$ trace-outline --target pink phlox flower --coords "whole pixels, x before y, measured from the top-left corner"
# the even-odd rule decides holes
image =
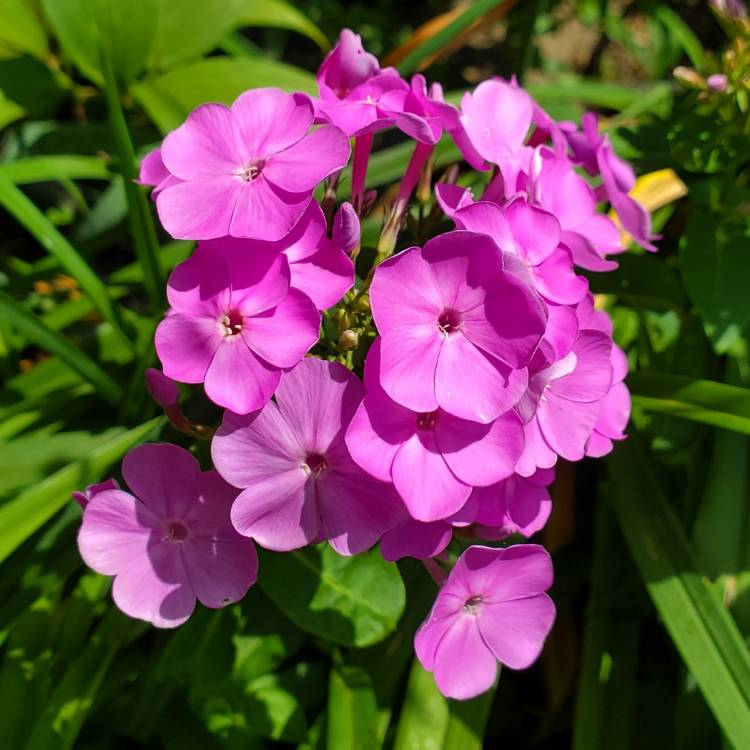
[[[412,247],[388,259],[377,268],[371,287],[371,303],[374,320],[382,338],[379,380],[383,388],[393,400],[412,411],[428,413],[441,409],[460,418],[488,423],[512,407],[525,389],[527,380],[526,366],[544,332],[547,316],[544,304],[534,290],[514,274],[503,270],[502,260],[494,241],[486,235],[460,230],[446,233],[428,241],[423,249]]]
[[[172,309],[156,329],[155,344],[165,375],[180,382],[203,383],[207,396],[218,405],[239,413],[246,413],[260,408],[270,399],[279,382],[282,370],[296,365],[319,338],[320,315],[310,298],[299,290],[290,288],[290,272],[287,257],[273,248],[256,248],[233,262],[210,246],[199,246],[191,258],[177,266],[170,276],[166,293]]]
[[[197,599],[207,607],[218,608],[241,599],[257,578],[257,557],[253,543],[239,535],[231,526],[229,512],[237,492],[214,471],[202,472],[195,458],[183,448],[168,444],[146,444],[133,449],[123,460],[122,472],[130,491],[112,489],[95,494],[85,509],[78,539],[80,553],[87,565],[101,574],[115,577],[112,591],[115,604],[129,616],[148,621],[158,627],[175,627],[185,622],[193,611]]]
[[[470,148],[463,150],[464,156],[471,166],[477,169],[486,169],[486,162],[500,167],[522,147],[532,123],[534,114],[534,103],[531,97],[515,83],[494,78],[481,83],[471,92],[465,93],[461,103],[461,120]],[[458,144],[460,148],[466,144]]]
[[[601,409],[601,401],[610,389],[613,375],[611,361],[612,339],[607,335],[597,330],[581,330],[570,352],[560,359],[555,360],[550,347],[540,346],[529,366],[529,387],[516,409],[524,422],[525,442],[524,452],[516,467],[516,473],[528,477],[538,468],[549,468],[555,465],[558,455],[570,461],[583,459],[586,443],[594,428]]]
[[[550,555],[539,545],[517,545],[505,548],[474,546],[468,548],[459,558],[439,592],[430,614],[417,631],[414,643],[417,656],[425,670],[433,672],[437,686],[445,696],[458,699],[471,698],[489,689],[497,677],[497,661],[511,669],[527,669],[539,656],[555,619],[555,605],[546,593],[554,581]]]
[[[289,551],[326,538],[341,555],[354,555],[372,546],[402,516],[403,508],[392,486],[367,475],[352,459],[344,441],[344,433],[364,394],[364,387],[357,377],[340,364],[308,358],[283,375],[273,401],[257,412],[244,416],[227,412],[213,440],[212,455],[215,466],[225,479],[242,490],[232,509],[232,523],[241,534],[254,538],[261,546],[278,551]]]
[[[163,226],[173,237],[181,239],[212,239],[228,235],[272,241],[280,240],[293,228],[309,204],[314,188],[326,177],[343,168],[349,159],[350,149],[346,135],[337,128],[327,125],[309,131],[315,117],[310,97],[302,93],[288,94],[276,88],[259,88],[244,92],[230,107],[220,104],[205,104],[191,112],[184,124],[167,135],[160,149],[165,168],[180,182],[162,188],[156,199],[158,213]]]
[[[586,456],[601,457],[611,452],[613,448],[613,441],[618,441],[626,438],[625,429],[630,418],[631,406],[630,392],[623,381],[627,374],[628,368],[627,358],[625,354],[617,345],[613,345],[611,356],[613,371],[613,381],[609,391],[602,400],[600,412],[592,433],[586,444]]]
[[[576,265],[594,271],[608,271],[617,267],[616,263],[606,259],[605,255],[623,252],[619,230],[608,217],[597,212],[597,201],[593,190],[575,170],[568,158],[560,157],[545,146],[536,151],[533,168],[526,176],[526,189],[530,202],[554,215],[559,222],[562,230],[560,240],[571,252]]]
[[[113,477],[100,482],[89,485],[82,491],[73,491],[72,498],[84,509],[95,495],[100,492],[119,489],[119,483]]]
[[[523,199],[517,199],[502,207],[490,202],[480,201],[456,210],[453,216],[457,228],[486,234],[494,239],[499,248],[517,257],[521,262],[521,272],[546,300],[559,304],[574,304],[581,300],[588,291],[588,284],[586,279],[575,274],[570,251],[560,243],[561,232],[560,225],[554,215],[531,205]]]
[[[437,183],[434,188],[436,200],[445,214],[450,218],[454,217],[455,212],[459,209],[472,204],[474,200],[471,188],[451,183]]]
[[[318,310],[324,310],[336,304],[354,284],[354,265],[345,248],[327,237],[325,217],[318,201],[312,201],[298,223],[287,236],[275,243],[228,237],[202,242],[200,246],[220,254],[229,266],[239,274],[243,273],[243,263],[253,263],[254,256],[273,258],[274,253],[282,255],[288,263],[290,288],[301,292],[311,299]]]
[[[629,195],[635,184],[635,173],[628,162],[616,155],[608,136],[599,132],[597,115],[590,112],[585,114],[582,119],[582,130],[568,130],[565,134],[575,162],[580,165],[592,176],[601,176],[602,182],[600,192],[602,198],[606,198],[615,210],[624,229],[645,249],[652,251],[657,249],[650,241],[656,238],[651,231],[651,219],[649,213]]]
[[[382,481],[393,483],[412,517],[417,520],[427,522],[444,519],[458,512],[470,497],[472,487],[491,484],[511,475],[523,448],[523,432],[520,421],[513,411],[506,412],[488,424],[461,419],[439,408],[426,412],[411,410],[393,401],[379,384],[378,375],[381,371],[382,343],[378,340],[371,347],[366,364],[365,379],[368,394],[358,408],[346,433],[346,442],[352,457],[367,472]]]
[[[157,147],[146,154],[141,162],[138,180],[139,184],[154,187],[150,195],[154,201],[161,190],[171,185],[178,184],[180,180],[171,175],[171,174],[164,164],[161,154],[161,149]]]
[[[548,487],[554,480],[554,469],[539,469],[528,478],[515,474],[500,482],[488,487],[475,488],[472,494],[472,501],[477,503],[474,521],[477,525],[477,535],[484,539],[502,540],[511,535],[518,533],[528,538],[542,529],[549,518],[552,508],[552,503]]]
[[[379,62],[375,56],[365,51],[360,36],[347,28],[341,30],[338,42],[325,58],[316,75],[316,79],[321,97],[326,100],[345,99],[353,89],[381,73]]]

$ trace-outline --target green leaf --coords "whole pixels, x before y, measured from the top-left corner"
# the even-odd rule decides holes
[[[378,735],[378,706],[369,673],[364,668],[343,664],[332,669],[330,673],[328,691],[327,736],[327,750],[337,750],[341,748],[350,748],[354,750],[378,750],[380,746]]]
[[[0,563],[4,560],[57,512],[69,502],[71,493],[101,479],[103,474],[129,450],[150,437],[163,422],[163,417],[158,417],[130,430],[121,433],[103,442],[91,451],[87,457],[72,463],[56,472],[40,483],[26,490],[16,498],[0,507],[0,528],[4,529],[0,542]]]
[[[633,719],[637,694],[636,674],[641,623],[637,603],[633,601],[631,589],[626,587],[634,579],[638,585],[638,575],[631,562],[614,513],[603,501],[596,508],[594,553],[590,579],[591,583],[588,604],[584,611],[583,643],[573,726],[573,750],[630,750],[634,728]]]
[[[668,94],[669,84],[665,90],[662,84],[646,87],[636,87],[604,82],[572,76],[567,76],[553,82],[530,83],[525,87],[544,108],[552,108],[556,104],[577,101],[584,105],[600,107],[620,111],[641,101],[655,90],[664,95]]]
[[[679,375],[646,371],[637,371],[630,374],[627,382],[633,396],[634,404],[649,410],[681,417],[750,435],[750,389],[707,380],[695,379]]]
[[[39,241],[41,245],[57,259],[70,275],[74,277],[86,293],[128,346],[133,347],[129,333],[125,327],[119,307],[113,302],[108,293],[107,287],[79,253],[25,194],[6,178],[0,174],[0,204]]]
[[[490,690],[470,700],[463,701],[449,700],[449,715],[443,750],[481,750],[484,745],[483,741],[484,731],[497,687],[497,683]]]
[[[107,49],[117,76],[124,81],[133,80],[144,68],[153,44],[158,7],[156,0],[52,0],[41,0],[45,15],[64,51],[83,74],[99,86],[104,80],[100,66],[100,47]]]
[[[238,26],[247,0],[158,0],[158,9],[155,36],[149,59],[149,68],[161,70],[171,68],[178,64],[200,57],[216,48],[223,37],[230,31]]]
[[[150,203],[141,187],[135,183],[138,171],[134,149],[120,102],[117,82],[106,50],[102,50],[101,60],[105,79],[105,94],[108,104],[112,129],[119,157],[120,164],[129,211],[130,224],[136,253],[143,272],[143,282],[154,311],[161,311],[164,306],[164,277],[158,252],[159,248],[157,235]]]
[[[257,0],[249,5],[240,17],[240,25],[255,27],[262,26],[287,29],[298,32],[306,36],[316,43],[324,51],[328,50],[331,46],[328,40],[321,30],[302,12],[284,0]]]
[[[0,291],[0,311],[11,324],[25,336],[39,345],[50,353],[56,355],[85,380],[91,383],[104,398],[117,405],[123,396],[121,387],[95,362],[61,335],[43,324],[36,318],[26,311],[5,292]]]
[[[67,179],[108,180],[112,177],[105,161],[98,157],[80,155],[54,155],[50,156],[32,156],[5,163],[0,165],[0,177],[4,178],[17,185],[22,185],[40,182],[55,181]]]
[[[43,27],[32,9],[32,5],[25,0],[0,0],[0,50],[17,53],[28,53],[43,60],[49,52]]]
[[[399,71],[402,75],[407,76],[417,71],[421,62],[426,59],[441,52],[454,38],[484,16],[507,0],[474,0],[464,12],[434,35],[429,36],[405,57],[397,66]]]
[[[687,23],[673,10],[665,4],[659,4],[653,11],[655,17],[665,26],[672,37],[685,52],[693,66],[700,72],[704,72],[706,68],[706,61],[702,43]]]
[[[648,591],[674,644],[685,662],[728,740],[736,747],[742,747],[750,735],[750,653],[735,623],[698,565],[683,528],[663,494],[648,458],[635,439],[631,438],[610,456],[609,464],[614,486],[615,506],[622,529]]]
[[[253,87],[276,86],[287,91],[301,91],[313,94],[317,89],[313,75],[296,67],[264,58],[250,59],[237,59],[225,57],[215,57],[175,69],[148,81],[131,86],[130,91],[161,131],[165,133],[179,126],[193,109],[206,102],[220,102],[229,104],[242,92]]]
[[[61,680],[56,686],[45,711],[38,717],[34,730],[23,750],[68,750],[73,747],[83,723],[90,711],[112,661],[133,627],[133,622],[114,609],[108,615],[95,631],[78,657],[69,663]]]
[[[413,660],[394,743],[393,750],[442,750],[448,723],[449,711],[447,699],[439,692],[432,674],[423,669],[416,656]]]
[[[0,93],[0,131],[7,125],[25,116],[26,110],[15,102],[5,97],[1,90]]]
[[[735,223],[730,221],[718,224],[712,215],[698,213],[691,216],[680,241],[680,268],[687,293],[701,318],[707,333],[717,353],[726,353],[740,338],[750,322],[750,310],[747,279],[750,275],[750,229],[746,222]]]
[[[341,557],[327,544],[282,554],[267,552],[262,553],[263,576],[259,579],[263,590],[292,621],[304,630],[340,644],[362,647],[378,642],[395,629],[405,605],[404,586],[396,566],[383,560],[376,549],[353,557]]]

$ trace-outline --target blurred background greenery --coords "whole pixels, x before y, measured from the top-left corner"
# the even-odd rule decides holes
[[[477,747],[695,750],[750,746],[750,496],[748,490],[750,266],[749,31],[747,21],[716,12],[700,0],[667,3],[654,0],[479,0],[475,3],[314,0],[0,0],[0,443],[0,746],[14,750],[141,748],[372,748],[470,750]],[[191,251],[191,244],[171,241],[156,226],[149,199],[133,182],[139,157],[203,101],[229,101],[246,88],[269,85],[314,92],[314,71],[344,25],[358,31],[368,49],[406,74],[422,68],[453,97],[491,75],[516,76],[554,117],[576,119],[589,108],[600,112],[617,148],[644,176],[635,188],[663,236],[658,257],[633,248],[615,273],[590,278],[600,305],[610,311],[633,370],[633,436],[609,461],[559,467],[552,518],[541,540],[555,556],[558,621],[539,664],[525,673],[502,674],[497,692],[463,705],[445,701],[412,658],[411,637],[434,597],[434,585],[418,564],[386,565],[374,552],[350,562],[318,549],[283,557],[263,554],[260,581],[242,604],[220,612],[200,611],[177,633],[159,632],[120,616],[109,602],[108,581],[84,570],[74,542],[80,511],[68,493],[113,472],[127,449],[147,439],[180,440],[144,395],[143,371],[154,362],[151,334],[162,313],[165,273]],[[370,183],[383,191],[402,174],[410,149],[389,133],[371,162]],[[219,416],[189,399],[191,417],[210,424]],[[445,143],[436,162],[442,170],[458,159]],[[301,582],[303,597],[288,595],[290,576]],[[710,88],[705,79],[720,72],[727,85]]]

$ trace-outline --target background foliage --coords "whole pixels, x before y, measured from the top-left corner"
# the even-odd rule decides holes
[[[750,495],[748,491],[750,214],[749,31],[718,20],[704,3],[639,0],[486,0],[450,7],[441,0],[420,3],[246,0],[0,0],[0,372],[4,381],[0,409],[0,735],[10,750],[142,748],[251,749],[269,747],[434,749],[492,746],[626,750],[748,747],[750,733]],[[444,700],[412,657],[411,636],[435,596],[432,581],[417,563],[386,564],[376,552],[345,560],[323,547],[261,558],[261,582],[240,605],[218,612],[200,611],[176,633],[159,632],[121,616],[109,602],[108,581],[83,569],[74,541],[80,512],[69,492],[112,472],[129,448],[157,435],[180,442],[144,394],[143,371],[153,363],[152,333],[163,309],[163,280],[191,248],[157,231],[149,199],[133,182],[139,157],[200,102],[229,101],[246,88],[269,85],[314,92],[313,72],[343,24],[358,30],[370,50],[409,74],[421,66],[452,93],[494,74],[516,74],[555,118],[578,118],[587,107],[601,111],[618,149],[646,176],[636,187],[663,235],[658,257],[632,250],[616,272],[590,281],[614,319],[617,342],[629,352],[634,406],[632,436],[607,462],[559,467],[554,512],[542,540],[555,555],[558,620],[541,662],[529,672],[502,675],[497,692],[462,705]],[[370,165],[370,183],[383,189],[401,175],[410,150],[389,139]],[[702,79],[721,70],[730,80],[727,93],[708,93]],[[219,416],[188,402],[192,418],[210,424]],[[437,162],[445,168],[458,154],[443,148]],[[365,227],[365,244],[378,236],[378,220]]]

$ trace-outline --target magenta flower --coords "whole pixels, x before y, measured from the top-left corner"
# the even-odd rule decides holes
[[[334,243],[339,247],[348,255],[360,247],[361,233],[361,227],[358,215],[350,203],[344,201],[341,205],[334,216],[331,237]]]
[[[532,289],[513,274],[503,270],[501,256],[495,243],[487,236],[465,231],[453,231],[428,240],[423,249],[412,247],[387,260],[377,268],[371,288],[371,301],[374,320],[382,337],[382,349],[379,378],[384,389],[393,400],[413,411],[431,413],[440,408],[456,417],[488,423],[513,406],[525,390],[527,379],[525,368],[545,329],[546,311],[543,302]]]
[[[528,668],[538,657],[555,618],[554,604],[546,593],[553,581],[552,563],[549,554],[539,545],[518,545],[502,549],[479,546],[470,547],[461,555],[439,592],[431,612],[416,634],[414,643],[417,656],[423,667],[433,673],[439,690],[447,697],[461,699],[471,698],[489,689],[496,679],[498,661],[512,669]]]
[[[550,494],[547,488],[554,480],[554,470],[540,469],[528,478],[516,474],[494,485],[475,488],[470,501],[477,504],[477,509],[474,515],[474,522],[479,526],[478,535],[486,539],[503,539],[510,535],[518,533],[528,538],[544,527],[552,510],[552,504]]]
[[[181,182],[171,174],[164,164],[162,158],[160,148],[155,148],[148,153],[141,162],[139,173],[138,183],[144,185],[153,187],[151,195],[152,199],[155,200],[160,191],[169,186]]]
[[[276,88],[261,88],[246,91],[229,107],[219,104],[205,104],[194,110],[182,125],[166,137],[160,150],[165,168],[180,182],[163,187],[156,200],[159,216],[163,226],[173,237],[184,239],[210,239],[228,235],[272,241],[279,240],[291,230],[305,211],[317,184],[346,165],[350,151],[347,137],[337,128],[325,125],[309,133],[314,117],[313,104],[305,94],[288,94]]]
[[[212,455],[215,466],[225,479],[242,490],[232,509],[232,523],[241,534],[254,538],[261,546],[278,551],[289,551],[326,538],[339,554],[352,555],[371,547],[401,516],[403,509],[392,487],[369,476],[352,459],[344,442],[344,433],[364,393],[363,384],[341,364],[308,358],[282,377],[274,399],[258,412],[245,416],[227,413],[213,440]]]
[[[529,388],[516,407],[525,424],[525,450],[515,470],[523,476],[530,476],[538,468],[549,468],[555,465],[558,455],[573,462],[583,458],[586,444],[599,417],[601,401],[608,392],[612,382],[611,350],[612,339],[601,331],[584,330],[579,333],[571,351],[559,360],[550,360],[547,347],[540,347],[530,365]]]
[[[257,249],[243,257],[243,262],[230,266],[222,255],[207,247],[200,246],[191,258],[178,266],[170,275],[167,292],[171,310],[156,330],[155,345],[166,376],[187,383],[203,383],[207,395],[215,404],[239,413],[247,413],[261,407],[270,399],[281,377],[281,370],[295,365],[318,339],[320,316],[311,300],[299,290],[289,288],[290,274],[286,257],[272,248]]]
[[[426,522],[444,519],[460,510],[467,500],[473,486],[489,485],[511,475],[523,448],[522,425],[516,414],[509,411],[487,424],[461,419],[439,408],[429,412],[418,412],[399,405],[386,394],[377,381],[377,373],[381,371],[382,342],[376,340],[368,355],[365,379],[368,394],[357,410],[346,433],[346,442],[352,457],[367,472],[380,480],[393,483],[413,519]]]
[[[122,472],[131,492],[115,489],[97,493],[86,507],[78,537],[79,550],[87,565],[101,574],[115,577],[112,593],[116,605],[129,616],[148,621],[158,627],[175,627],[185,622],[194,610],[196,598],[207,607],[218,608],[241,599],[257,578],[257,557],[253,543],[239,535],[230,524],[229,509],[237,493],[214,471],[202,472],[195,458],[183,448],[169,444],[145,444],[132,450],[123,461]]]
[[[380,546],[381,554],[386,561],[393,562],[408,557],[424,560],[437,556],[447,547],[452,538],[453,526],[446,520],[430,522],[423,522],[407,517],[383,535]]]
[[[486,169],[485,161],[502,167],[508,160],[512,160],[523,144],[532,122],[534,111],[534,104],[532,98],[514,82],[510,83],[499,78],[493,78],[479,84],[472,93],[465,93],[461,103],[461,122],[473,150],[462,150],[466,159],[476,169]]]
[[[284,255],[288,263],[290,287],[301,292],[311,299],[318,311],[334,306],[354,284],[354,264],[344,248],[326,236],[326,223],[321,207],[316,201],[312,201],[298,223],[287,236],[275,243],[228,237],[204,241],[199,245],[222,256],[228,265],[232,275],[243,275],[245,263],[253,263],[255,255],[271,257],[274,253]]]
[[[99,483],[95,483],[88,486],[82,491],[73,491],[72,497],[84,510],[93,497],[100,492],[119,489],[119,484],[114,478],[110,478]]]
[[[482,201],[468,205],[455,211],[453,218],[458,228],[486,234],[494,239],[499,248],[518,257],[523,265],[522,273],[529,276],[529,281],[546,300],[559,304],[575,304],[583,298],[588,290],[587,280],[575,274],[571,254],[565,247],[559,244],[561,231],[559,223],[552,214],[532,206],[522,199],[517,199],[502,208],[494,203]]]

